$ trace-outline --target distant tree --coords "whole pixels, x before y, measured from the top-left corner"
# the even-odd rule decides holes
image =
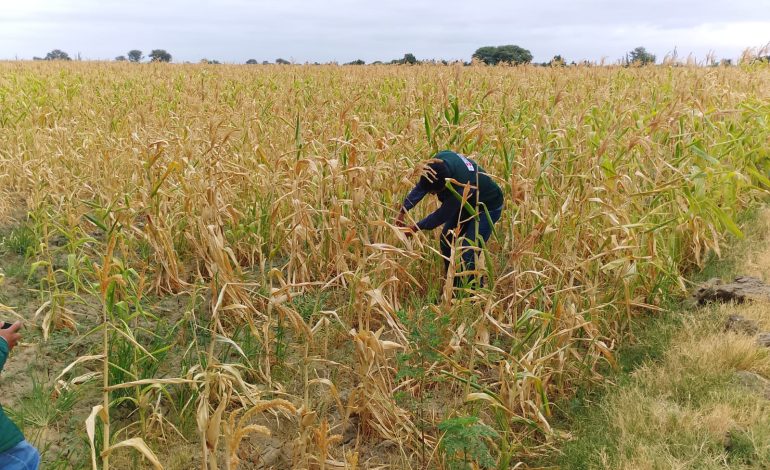
[[[502,46],[488,46],[482,47],[476,50],[472,57],[481,61],[488,65],[495,65],[499,63],[522,64],[531,62],[533,57],[530,51],[519,46],[515,45],[504,45]]]
[[[726,58],[724,58],[720,60],[719,65],[726,67],[732,66],[733,62],[732,59]]]
[[[115,57],[115,61],[119,61],[120,62],[125,61],[128,59],[124,56],[122,55],[118,55],[120,56]]]
[[[213,65],[217,65],[222,63],[217,60],[211,60],[204,58],[205,59],[201,59],[200,63],[208,64]]]
[[[41,61],[45,59],[42,58],[37,56],[33,56],[33,61]]]
[[[532,61],[533,57],[529,50],[527,50],[515,45],[505,45],[503,46],[499,46],[496,55],[498,62],[518,64],[528,63]]]
[[[269,65],[270,63],[269,61],[265,60],[263,60],[262,65]]]
[[[45,60],[59,60],[70,61],[71,59],[67,53],[59,49],[54,49],[46,54]]]
[[[152,50],[148,57],[150,58],[151,62],[171,62],[173,56],[166,51],[162,49],[156,49]]]
[[[376,61],[372,62],[372,65],[381,65],[384,63],[381,61]]]
[[[246,64],[250,65],[254,65],[258,64],[258,61],[255,59],[250,59],[246,61]]]
[[[357,60],[352,61],[345,64],[346,65],[365,65],[366,63],[365,61],[361,59],[357,59]]]
[[[137,63],[141,61],[143,57],[142,52],[143,51],[137,50],[132,50],[127,53],[128,59],[130,62]]]
[[[548,66],[557,67],[562,67],[566,65],[566,61],[563,59],[561,55],[555,55],[550,62],[547,63]]]
[[[419,63],[419,62],[415,56],[411,53],[406,53],[403,58],[399,59],[395,59],[389,62],[389,64],[400,65],[407,64],[411,65]]]
[[[488,65],[493,65],[497,63],[496,53],[497,51],[497,47],[491,46],[485,46],[477,49],[472,56],[472,58],[480,60]]]
[[[290,64],[290,62],[282,58],[279,58],[275,60],[277,64],[285,65]]]
[[[654,64],[656,60],[656,56],[648,52],[645,48],[640,46],[629,52],[626,58],[626,64],[637,64],[641,65]]]

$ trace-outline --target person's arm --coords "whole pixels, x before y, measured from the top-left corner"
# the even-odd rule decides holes
[[[410,210],[414,207],[427,195],[428,191],[419,184],[412,189],[405,199],[402,205],[402,211],[406,212]]]
[[[0,371],[2,371],[8,355],[21,337],[18,331],[22,326],[22,322],[18,321],[7,328],[0,329]]]
[[[8,347],[8,345],[4,339],[0,339],[0,372],[2,372],[5,363],[9,352]]]
[[[396,218],[396,226],[404,226],[404,220],[406,213],[414,207],[427,195],[428,191],[418,183],[409,193],[403,202],[398,215]]]
[[[416,230],[431,230],[445,223],[453,218],[457,218],[461,208],[461,202],[452,194],[446,189],[441,199],[442,203],[440,207],[420,221],[412,228]]]

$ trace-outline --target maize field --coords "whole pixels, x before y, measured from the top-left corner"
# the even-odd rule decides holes
[[[688,293],[687,276],[741,234],[735,217],[765,197],[770,184],[770,67],[760,62],[729,67],[663,66],[490,67],[478,66],[268,66],[4,62],[0,68],[0,262],[23,258],[17,277],[33,295],[26,308],[3,296],[3,311],[29,312],[28,329],[38,332],[41,345],[60,344],[59,365],[44,378],[54,402],[67,396],[88,409],[77,418],[77,447],[43,456],[66,466],[92,468],[306,468],[509,468],[552,449],[563,436],[551,429],[555,403],[572,395],[579,386],[601,381],[634,316],[653,316]],[[446,148],[472,157],[496,179],[506,198],[502,217],[483,254],[484,288],[455,292],[445,279],[436,233],[422,232],[409,239],[392,223],[423,162]],[[408,215],[416,220],[433,209],[430,197]]]

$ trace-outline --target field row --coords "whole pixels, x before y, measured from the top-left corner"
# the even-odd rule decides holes
[[[763,64],[724,68],[668,67],[340,67],[167,65],[0,63],[0,214],[18,221],[2,247],[25,257],[24,281],[38,292],[37,323],[45,339],[64,333],[89,345],[55,387],[101,400],[90,421],[102,431],[90,444],[100,448],[103,467],[129,454],[116,443],[140,436],[149,447],[128,441],[169,466],[169,447],[190,445],[190,461],[219,465],[266,461],[267,449],[279,448],[274,464],[322,468],[326,465],[432,468],[466,462],[499,469],[538,453],[551,437],[552,400],[569,395],[581,382],[601,379],[601,368],[614,365],[613,350],[632,315],[654,314],[688,290],[684,274],[718,253],[727,235],[741,236],[734,217],[765,195],[770,183],[770,68]],[[470,155],[497,179],[506,196],[505,210],[483,259],[489,284],[476,292],[453,292],[444,281],[436,237],[428,232],[409,240],[392,224],[400,203],[414,182],[418,164],[444,148]],[[412,215],[417,219],[432,209],[425,201]],[[86,449],[67,459],[91,458]]]

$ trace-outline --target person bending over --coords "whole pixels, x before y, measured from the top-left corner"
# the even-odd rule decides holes
[[[409,234],[422,230],[431,230],[443,224],[440,242],[441,254],[444,259],[445,271],[449,272],[452,245],[454,241],[455,233],[462,239],[462,268],[456,271],[475,271],[477,251],[471,247],[481,248],[491,235],[495,224],[502,214],[504,200],[502,190],[475,161],[461,154],[451,151],[442,151],[435,155],[427,164],[418,182],[404,200],[395,222],[398,227],[405,227],[404,219],[408,211],[415,207],[428,193],[436,195],[441,203],[439,208],[409,228]],[[470,279],[455,278],[454,286],[459,286],[479,278],[473,274]]]

